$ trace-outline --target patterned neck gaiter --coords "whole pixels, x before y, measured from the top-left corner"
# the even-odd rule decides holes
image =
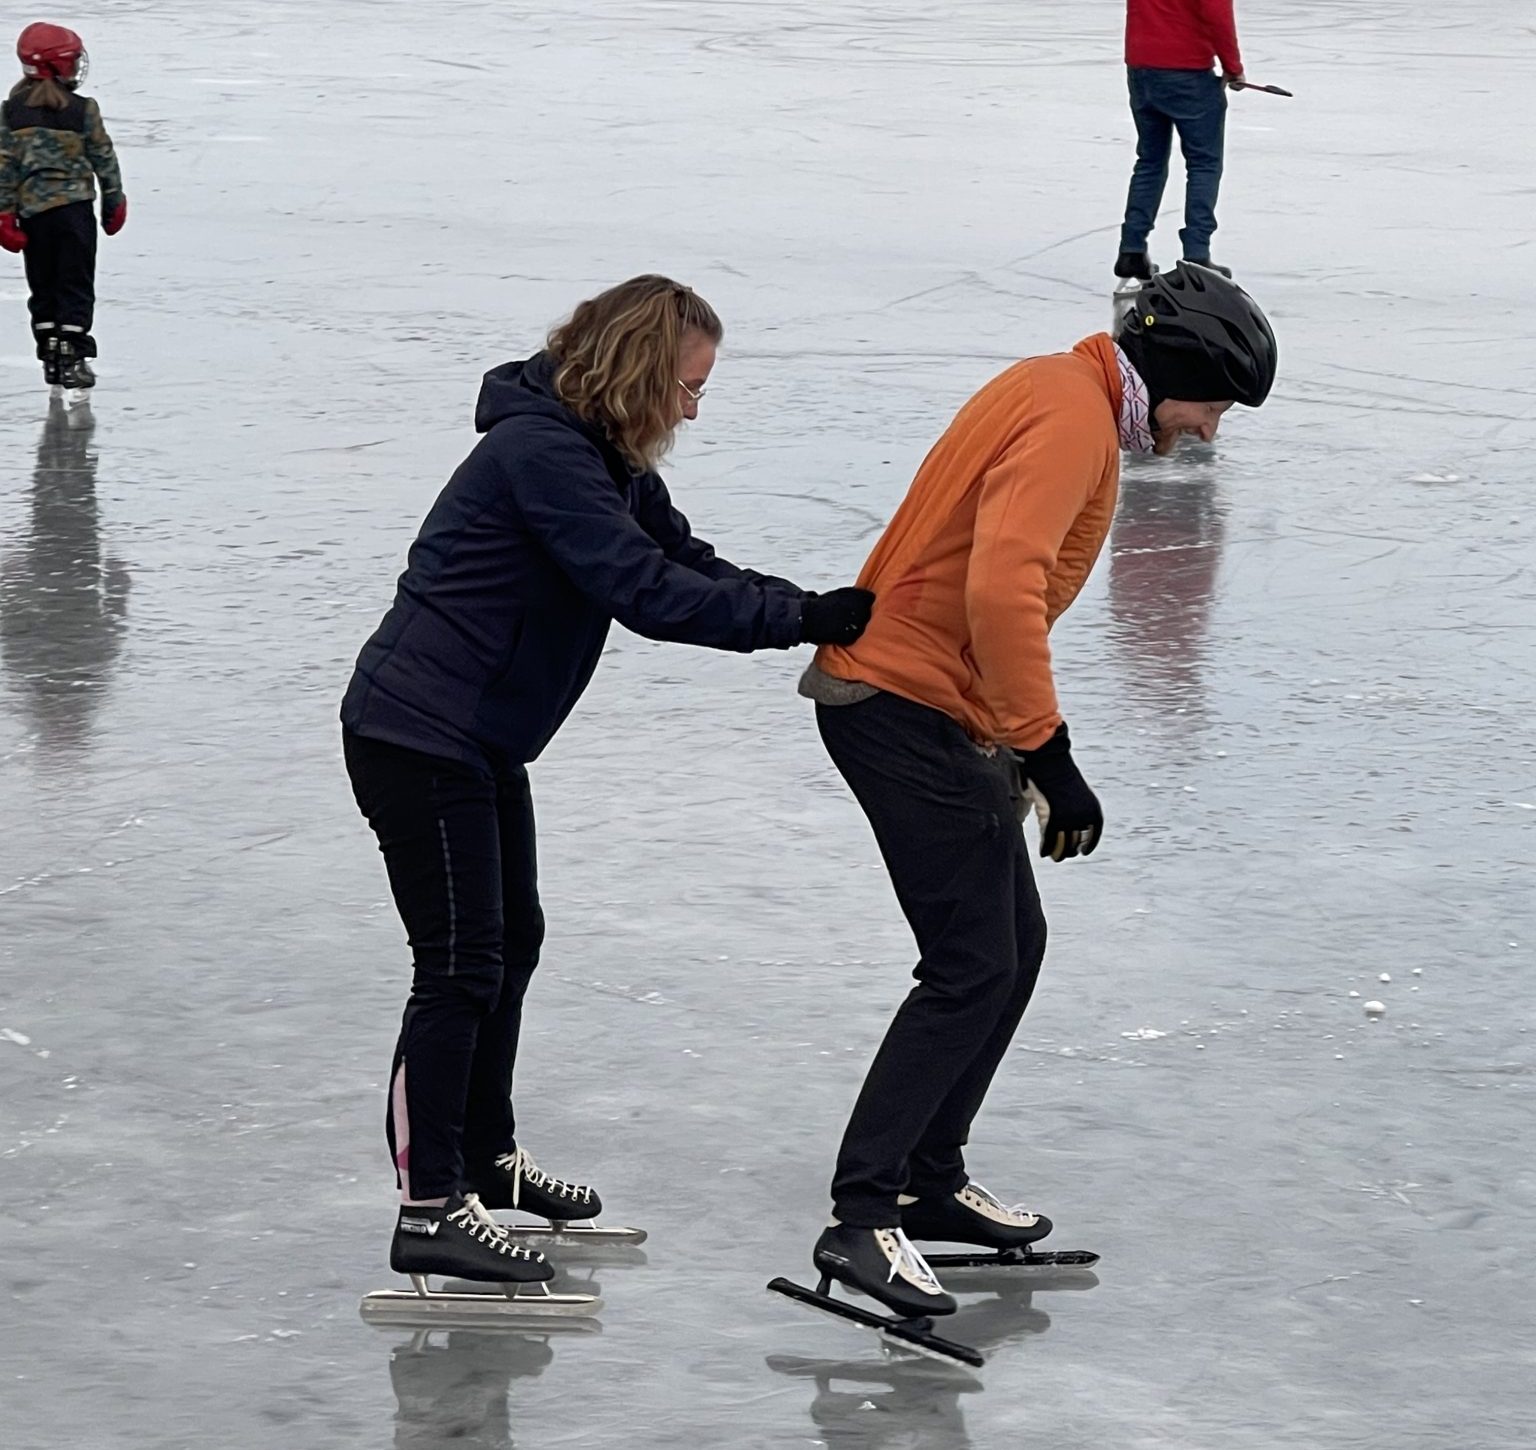
[[[1141,454],[1151,454],[1154,444],[1147,387],[1126,354],[1117,344],[1115,348],[1122,388],[1122,399],[1117,422],[1120,446],[1125,450]]]

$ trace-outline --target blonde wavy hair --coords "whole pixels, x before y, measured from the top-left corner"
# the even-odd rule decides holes
[[[685,334],[699,332],[717,344],[723,339],[723,325],[711,306],[689,288],[662,276],[649,274],[632,278],[578,305],[569,319],[551,330],[546,343],[557,364],[553,384],[557,397],[582,419],[603,429],[628,463],[641,470],[653,470],[671,447],[680,420],[678,359]]]

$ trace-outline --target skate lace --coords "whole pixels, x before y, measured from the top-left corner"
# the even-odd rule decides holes
[[[505,1228],[496,1221],[482,1205],[477,1194],[466,1194],[462,1205],[446,1215],[447,1221],[469,1232],[476,1241],[511,1257],[533,1261],[540,1256],[510,1240]]]
[[[887,1281],[893,1281],[899,1273],[929,1292],[942,1293],[942,1287],[929,1265],[900,1228],[876,1230],[891,1263]]]
[[[526,1149],[519,1147],[514,1153],[501,1155],[495,1159],[495,1166],[514,1175],[512,1206],[515,1210],[519,1205],[520,1190],[524,1179],[535,1187],[569,1199],[574,1203],[590,1202],[592,1192],[591,1188],[555,1177],[540,1169]]]
[[[1012,1218],[1026,1220],[1020,1227],[1031,1227],[1038,1219],[1038,1215],[1031,1209],[1022,1204],[1008,1206],[988,1190],[973,1181],[967,1184],[961,1192],[961,1198],[969,1194],[980,1200],[986,1205],[996,1209]]]

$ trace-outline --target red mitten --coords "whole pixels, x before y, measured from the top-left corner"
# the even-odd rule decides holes
[[[19,224],[15,213],[0,213],[0,246],[9,252],[19,253],[26,247],[28,239],[26,234]]]
[[[122,196],[112,210],[103,217],[102,226],[107,236],[115,236],[125,224],[127,216],[127,198]]]

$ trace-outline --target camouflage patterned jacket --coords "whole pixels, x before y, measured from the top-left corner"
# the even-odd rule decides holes
[[[6,100],[0,110],[0,213],[16,213],[23,219],[66,204],[96,199],[94,178],[100,176],[104,213],[109,213],[123,197],[121,176],[114,149],[96,101],[75,94],[63,111],[28,106],[17,96]]]

